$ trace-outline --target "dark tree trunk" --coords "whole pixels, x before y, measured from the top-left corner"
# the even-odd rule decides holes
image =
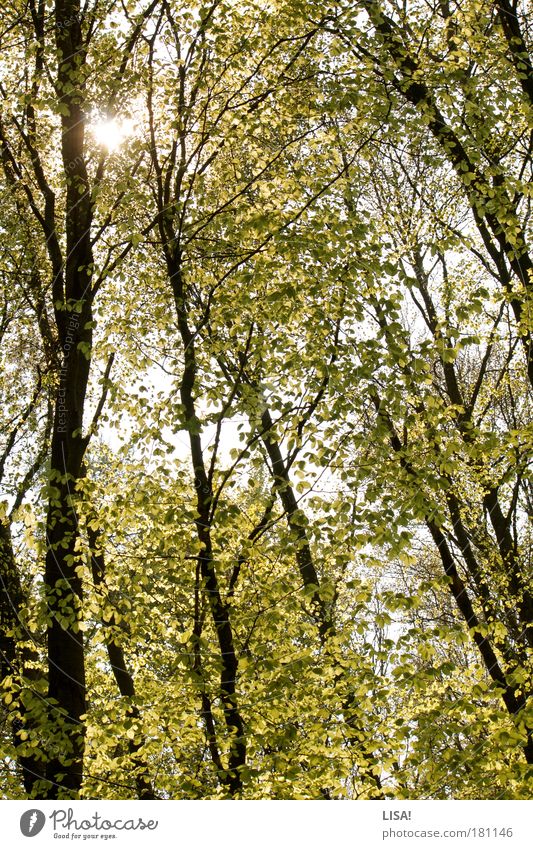
[[[19,615],[26,601],[14,557],[10,529],[6,522],[0,521],[0,682],[9,676],[17,686],[24,688],[26,682],[31,683],[39,674],[37,653],[30,647],[20,647],[25,637],[20,628]],[[38,782],[44,778],[44,765],[35,748],[30,747],[32,754],[28,754],[28,748],[19,736],[21,732],[31,733],[33,723],[31,712],[27,710],[23,699],[17,699],[15,694],[14,703],[20,716],[13,718],[11,725],[14,745],[17,751],[17,761],[21,770],[24,787],[27,793],[31,795]]]
[[[79,627],[82,614],[83,592],[77,543],[78,538],[75,487],[82,474],[82,463],[86,442],[82,436],[83,414],[89,375],[92,338],[92,300],[91,279],[93,267],[91,240],[92,208],[84,154],[84,91],[82,69],[85,55],[80,19],[80,9],[78,0],[57,0],[55,10],[55,28],[58,57],[57,89],[62,107],[62,160],[67,187],[65,218],[66,250],[60,278],[56,273],[54,284],[55,314],[62,354],[62,360],[56,397],[51,448],[50,497],[47,516],[47,548],[45,574],[49,618],[48,641],[50,720],[47,773],[49,798],[76,797],[82,784],[86,702],[83,633]]]
[[[167,266],[173,293],[184,354],[185,364],[181,385],[181,398],[187,424],[196,493],[197,518],[196,523],[197,536],[201,547],[198,562],[204,590],[206,592],[219,646],[221,667],[220,694],[226,726],[230,740],[227,775],[227,785],[232,796],[240,796],[242,789],[242,770],[246,762],[246,739],[244,722],[239,708],[236,683],[237,679],[238,660],[230,617],[229,605],[222,597],[213,556],[211,533],[211,507],[213,499],[212,485],[205,466],[198,418],[196,412],[194,393],[197,367],[194,336],[189,325],[184,282],[179,259],[167,248]]]

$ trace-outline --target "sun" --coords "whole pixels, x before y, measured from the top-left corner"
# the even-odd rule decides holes
[[[130,119],[121,120],[115,119],[108,119],[95,122],[91,124],[90,129],[93,136],[98,145],[105,148],[109,152],[116,151],[132,133],[134,129],[134,122]]]

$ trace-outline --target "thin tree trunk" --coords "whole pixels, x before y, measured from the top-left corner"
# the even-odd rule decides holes
[[[136,695],[134,680],[132,675],[127,666],[123,649],[116,637],[106,637],[105,641],[109,662],[119,691],[122,697],[134,700]],[[145,742],[142,737],[138,740],[128,739],[128,750],[135,768],[135,784],[139,799],[150,800],[157,799],[158,795],[154,791],[146,761],[138,754]],[[98,532],[88,524],[87,530],[91,559],[91,569],[95,588],[103,592],[107,592],[105,577],[105,560]],[[130,705],[127,712],[130,717],[135,720],[141,720],[140,712],[136,705]],[[113,614],[107,624],[110,629],[119,627]]]
[[[522,326],[520,337],[525,352],[529,381],[533,387],[533,342],[529,327],[524,326],[533,294],[533,262],[529,253],[525,234],[519,222],[515,202],[504,188],[502,175],[491,185],[486,177],[472,160],[454,129],[446,120],[439,108],[434,95],[424,81],[422,71],[406,43],[400,28],[385,12],[378,0],[362,0],[362,4],[379,35],[400,77],[395,82],[406,100],[417,109],[465,188],[474,219],[486,246],[492,257],[496,244],[507,259],[510,267],[524,294],[517,293],[506,277],[500,281],[514,313],[517,323]],[[494,194],[498,190],[501,212],[493,212],[487,202]],[[530,65],[522,83],[529,96],[531,86]],[[509,28],[509,19],[500,5],[499,11],[505,23],[506,34]],[[513,55],[513,61],[518,60],[516,51]]]
[[[469,630],[470,636],[477,647],[484,666],[491,680],[501,688],[503,701],[507,710],[512,717],[526,708],[526,699],[520,687],[514,688],[507,682],[505,673],[501,666],[490,640],[482,633],[481,624],[472,604],[467,588],[459,574],[453,555],[443,531],[429,514],[426,518],[426,525],[437,548],[445,573],[449,580],[450,592]],[[372,399],[377,413],[384,421],[389,432],[390,445],[398,457],[400,466],[412,480],[414,484],[418,483],[418,474],[404,455],[402,443],[396,433],[393,423],[383,407],[379,398],[373,394]],[[526,740],[522,748],[527,762],[533,764],[533,731],[528,727]]]
[[[194,337],[189,325],[184,284],[180,261],[167,246],[166,253],[167,267],[174,298],[185,359],[185,363],[180,392],[188,430],[191,458],[195,480],[197,514],[196,525],[197,536],[201,547],[198,559],[200,573],[207,596],[220,650],[221,674],[220,682],[222,707],[230,742],[228,765],[229,786],[232,796],[239,796],[242,791],[242,770],[246,762],[246,742],[244,722],[239,707],[236,687],[238,662],[228,604],[222,597],[213,556],[210,511],[213,495],[212,485],[207,473],[204,461],[199,419],[196,413],[194,394],[197,367]]]
[[[20,630],[20,613],[24,606],[25,599],[14,557],[10,528],[4,521],[0,521],[0,681],[9,676],[17,686],[25,687],[25,680],[31,684],[38,675],[38,654],[29,647],[19,648],[23,637]],[[44,779],[44,763],[37,753],[37,749],[31,747],[32,754],[27,754],[27,745],[21,740],[20,733],[25,732],[31,735],[32,723],[31,712],[26,709],[24,701],[15,698],[13,704],[21,715],[11,721],[13,742],[17,752],[17,761],[21,770],[24,787],[28,795],[31,795],[38,781]]]

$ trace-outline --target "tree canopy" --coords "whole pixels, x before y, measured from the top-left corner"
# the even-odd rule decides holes
[[[7,0],[0,28],[0,358],[0,741],[0,787],[4,798],[93,799],[424,799],[527,798],[533,775],[531,398],[533,388],[531,210],[533,71],[530,55],[533,22],[522,0],[396,0],[319,3],[309,0],[214,0],[206,5],[168,0]]]

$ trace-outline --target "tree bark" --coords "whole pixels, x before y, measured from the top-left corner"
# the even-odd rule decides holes
[[[167,243],[165,252],[170,283],[172,287],[185,360],[180,392],[188,432],[196,495],[197,518],[196,523],[197,537],[201,547],[198,559],[204,590],[207,594],[210,609],[219,645],[221,667],[220,690],[225,721],[230,741],[228,764],[228,783],[231,796],[239,796],[242,791],[242,770],[246,763],[246,740],[244,723],[239,707],[236,687],[238,662],[228,604],[222,597],[213,556],[210,509],[213,499],[212,485],[205,467],[199,421],[196,411],[194,395],[197,368],[194,336],[189,325],[185,290],[180,258],[173,253]]]
[[[20,644],[24,639],[21,632],[19,615],[25,604],[25,597],[16,565],[9,526],[6,522],[0,520],[0,680],[11,677],[16,688],[24,689],[26,680],[30,685],[38,675],[38,657],[36,652],[29,647],[21,648]],[[31,747],[32,754],[27,754],[27,748],[21,739],[20,732],[30,733],[34,725],[31,712],[27,710],[23,700],[15,697],[14,702],[20,715],[11,721],[13,742],[17,752],[17,759],[26,793],[31,795],[38,782],[44,779],[44,764],[36,749]]]
[[[66,249],[61,279],[54,279],[54,306],[62,358],[55,404],[51,449],[50,496],[46,522],[47,544],[45,571],[49,624],[47,632],[49,676],[50,724],[49,757],[47,766],[48,798],[76,797],[82,785],[86,703],[83,631],[78,627],[82,617],[83,593],[78,546],[79,535],[76,512],[76,485],[82,474],[82,464],[86,441],[82,435],[84,404],[88,385],[92,340],[92,294],[91,285],[93,262],[91,242],[92,207],[84,153],[84,131],[85,127],[83,69],[85,50],[81,29],[79,1],[75,0],[57,0],[55,10],[55,31],[58,56],[57,90],[61,108],[63,168],[66,180],[66,202],[65,219]]]

